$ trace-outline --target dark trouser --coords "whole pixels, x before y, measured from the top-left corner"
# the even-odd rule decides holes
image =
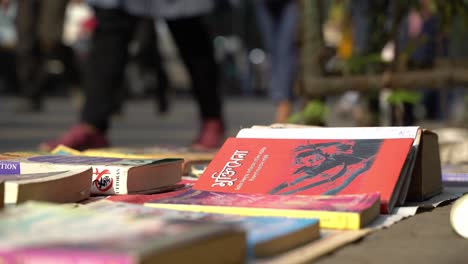
[[[133,36],[133,30],[135,29],[138,18],[116,9],[105,10],[101,9],[95,9],[98,25],[94,34],[85,74],[85,102],[81,116],[82,122],[90,124],[103,131],[108,129],[111,116],[116,107],[114,102],[120,102],[116,97],[121,93],[124,69],[128,59],[128,44]],[[181,57],[185,64],[192,79],[192,91],[200,109],[201,119],[216,118],[221,118],[221,99],[217,84],[218,75],[213,52],[213,47],[207,32],[203,26],[201,18],[189,18],[167,21],[179,50]]]
[[[111,10],[95,9],[95,13],[98,23],[93,36],[92,42],[85,66],[84,73],[84,89],[85,101],[82,109],[81,118],[83,122],[90,124],[103,131],[108,129],[111,116],[116,108],[116,104],[120,103],[123,86],[124,69],[128,59],[128,45],[132,37],[132,33],[137,21],[135,17],[129,15],[122,11],[113,9]]]
[[[47,76],[46,59],[59,49],[61,41],[64,16],[67,0],[18,0],[17,27],[17,34],[18,38],[17,51],[17,72],[22,96],[38,101],[43,91]]]
[[[199,108],[201,119],[213,119],[222,118],[222,108],[221,95],[218,86],[219,71],[214,58],[214,48],[208,32],[204,25],[201,17],[195,17],[166,21],[179,51],[181,58],[185,64],[191,77],[192,85],[192,91]]]
[[[155,98],[158,103],[158,112],[161,113],[167,112],[169,107],[168,98],[169,79],[168,78],[167,73],[163,65],[162,57],[159,51],[158,35],[155,30],[155,25],[153,19],[142,18],[139,23],[136,35],[135,37],[140,48],[135,57],[135,59],[145,73],[156,73],[157,78],[156,89],[152,89],[156,98]]]

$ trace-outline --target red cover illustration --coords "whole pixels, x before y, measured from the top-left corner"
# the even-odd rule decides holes
[[[392,195],[413,141],[409,138],[395,139],[314,140],[300,139],[228,138],[194,186],[194,189],[210,191],[256,194],[280,194],[321,195],[354,194],[377,192],[381,194],[382,212],[388,211],[387,205]]]

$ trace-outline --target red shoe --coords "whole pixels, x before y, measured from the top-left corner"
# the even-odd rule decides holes
[[[192,145],[192,149],[196,151],[207,151],[216,149],[220,147],[224,141],[225,137],[225,130],[223,122],[219,119],[208,119],[203,121],[201,128],[200,133],[198,137]]]
[[[91,148],[101,148],[108,147],[109,143],[105,135],[95,129],[91,126],[86,124],[78,124],[69,129],[66,133],[56,140],[51,141],[42,143],[38,146],[41,151],[50,151],[59,145],[63,145],[80,151]]]

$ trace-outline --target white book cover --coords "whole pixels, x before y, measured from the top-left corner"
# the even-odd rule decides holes
[[[312,139],[367,139],[400,138],[416,138],[420,126],[393,126],[391,127],[309,127],[287,128],[270,128],[266,127],[250,128],[241,129],[238,133],[236,137],[241,138],[267,138]]]

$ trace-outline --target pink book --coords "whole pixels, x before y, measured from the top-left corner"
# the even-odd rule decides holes
[[[273,216],[305,218],[320,218],[320,227],[324,228],[347,229],[358,229],[364,227],[379,215],[380,197],[378,193],[371,193],[352,195],[317,196],[305,195],[278,195],[256,194],[243,194],[202,191],[191,189],[164,194],[145,204],[152,207],[183,210],[204,212],[209,213],[219,213],[254,216]]]

